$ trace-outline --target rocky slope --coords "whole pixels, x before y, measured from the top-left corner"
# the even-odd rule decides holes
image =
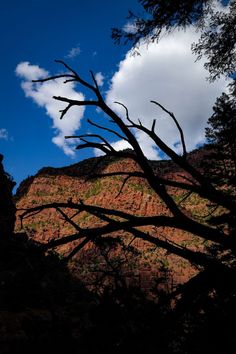
[[[47,167],[42,169],[34,176],[30,177],[21,183],[16,194],[17,208],[21,209],[53,202],[66,202],[70,199],[74,202],[82,199],[85,203],[128,212],[138,215],[167,215],[168,213],[162,201],[157,198],[144,180],[137,178],[130,178],[120,193],[124,178],[120,176],[105,177],[101,179],[89,179],[91,172],[102,173],[139,171],[139,168],[132,159],[117,159],[106,157],[92,158],[70,166],[61,168],[55,168]],[[78,272],[78,276],[92,288],[101,282],[105,288],[111,281],[124,275],[126,285],[136,285],[146,289],[153,290],[162,280],[165,290],[172,288],[179,284],[184,282],[198,272],[188,262],[146,243],[135,240],[129,235],[119,232],[110,236],[121,237],[123,244],[115,245],[112,250],[98,244],[90,244],[77,254],[70,263],[71,269]],[[72,226],[63,220],[60,214],[53,209],[49,209],[28,218],[24,223],[24,229],[30,237],[39,242],[46,242],[75,232]],[[171,240],[183,246],[187,246],[196,250],[204,248],[203,241],[184,232],[168,228],[158,229],[158,237]],[[182,171],[170,161],[151,161],[152,166],[158,174],[170,179],[181,180],[186,177],[186,173]],[[192,195],[181,205],[189,212],[199,214],[203,213],[205,208],[204,201],[199,200],[196,196]],[[84,212],[72,219],[82,227],[101,225],[101,221],[88,213]],[[197,168],[205,154],[204,150],[198,150],[191,153],[188,158]],[[58,252],[63,256],[71,252],[76,243],[57,247]],[[185,195],[172,187],[170,191],[176,201],[180,201]],[[17,232],[20,228],[19,218],[16,225]],[[149,232],[156,234],[156,230],[150,227]],[[68,215],[72,216],[71,211],[68,210]]]

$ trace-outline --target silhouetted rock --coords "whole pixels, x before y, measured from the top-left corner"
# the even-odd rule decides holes
[[[0,239],[4,239],[6,240],[11,237],[14,230],[15,222],[15,213],[16,209],[12,197],[12,193],[15,183],[9,174],[4,170],[3,163],[3,156],[4,155],[0,154]]]

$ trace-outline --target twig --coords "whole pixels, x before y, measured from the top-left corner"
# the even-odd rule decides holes
[[[68,263],[68,261],[72,259],[84,246],[90,242],[90,238],[85,238],[82,242],[71,251],[67,256],[63,258],[63,262]]]
[[[61,208],[56,208],[57,211],[62,215],[65,220],[66,221],[72,225],[78,232],[81,232],[82,230],[72,219],[61,210]]]
[[[128,139],[117,132],[109,128],[105,127],[102,126],[98,124],[93,122],[89,119],[88,120],[87,119],[88,123],[98,128],[112,133],[119,137],[119,138],[123,140],[128,141]]]
[[[128,109],[123,103],[117,101],[113,102],[121,106],[125,109],[126,113],[126,118],[132,125],[133,123],[134,122],[130,119]]]
[[[157,105],[158,106],[171,117],[176,125],[177,129],[178,129],[180,134],[181,140],[183,151],[183,157],[186,158],[186,154],[187,154],[185,141],[183,131],[178,121],[173,113],[169,111],[163,106],[159,103],[156,101],[152,100],[149,102],[151,102]]]
[[[132,175],[128,175],[123,181],[122,185],[118,193],[115,197],[116,198],[120,197],[119,196],[122,192],[125,185],[128,180],[128,179],[132,177]]]

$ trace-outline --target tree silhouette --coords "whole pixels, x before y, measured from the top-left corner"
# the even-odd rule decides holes
[[[112,344],[108,352],[140,352],[147,349],[147,343],[151,340],[152,352],[156,352],[157,344],[159,352],[184,352],[188,353],[207,352],[232,352],[231,343],[235,344],[234,337],[222,332],[222,322],[227,331],[230,316],[235,313],[236,306],[235,301],[235,268],[236,198],[234,184],[229,188],[228,181],[232,182],[235,175],[235,169],[230,176],[226,173],[227,180],[222,182],[222,178],[211,178],[213,169],[205,171],[191,163],[185,144],[184,132],[174,114],[160,103],[155,101],[150,102],[165,112],[175,125],[182,145],[182,155],[178,154],[159,137],[155,119],[149,129],[142,121],[135,122],[129,115],[129,109],[121,102],[116,102],[123,110],[124,114],[117,114],[104,100],[95,77],[91,71],[91,82],[85,80],[63,61],[56,61],[66,69],[66,73],[35,81],[40,83],[64,77],[64,84],[72,81],[85,88],[95,97],[91,100],[73,100],[68,97],[54,96],[55,99],[67,105],[61,112],[61,119],[66,119],[66,113],[74,106],[90,106],[103,110],[107,120],[104,125],[97,121],[89,119],[88,123],[95,132],[67,138],[79,139],[78,151],[87,148],[98,149],[108,157],[133,159],[139,168],[135,171],[97,172],[96,168],[104,158],[100,158],[88,177],[92,180],[113,176],[122,177],[122,185],[119,193],[124,193],[124,187],[128,181],[134,177],[145,181],[164,206],[164,212],[153,216],[138,216],[129,212],[87,204],[82,200],[75,202],[71,199],[66,202],[56,202],[30,208],[22,211],[21,217],[22,223],[27,218],[44,210],[54,208],[64,220],[74,228],[74,233],[37,246],[40,251],[47,251],[59,246],[76,241],[74,248],[59,264],[69,261],[90,242],[100,247],[104,259],[110,262],[109,252],[115,243],[114,239],[118,230],[123,243],[128,235],[132,235],[134,239],[141,239],[187,260],[192,264],[200,266],[201,272],[185,284],[174,291],[172,297],[181,295],[173,314],[161,310],[154,314],[152,323],[144,305],[143,314],[148,317],[143,323],[143,316],[135,322],[136,337],[126,339],[121,347],[114,348],[122,337],[115,327],[116,341],[112,338]],[[211,13],[211,1],[203,0],[179,1],[180,2],[140,0],[151,16],[148,20],[135,19],[140,32],[126,34],[127,38],[136,41],[151,33],[156,40],[164,26],[168,30],[191,23],[197,23],[201,26],[206,15]],[[207,131],[207,136],[215,153],[214,160],[218,169],[219,151],[223,145],[225,154],[234,152],[234,115],[235,107],[228,95],[224,94],[216,102],[213,115],[209,120],[210,127]],[[211,78],[214,79],[221,74],[229,75],[235,67],[234,46],[231,51],[221,40],[221,46],[214,48],[213,42],[219,40],[207,41],[211,36],[211,32],[204,32],[198,45],[193,48],[199,56],[206,50]],[[145,156],[136,138],[136,132],[143,132],[181,171],[177,181],[163,175],[161,168],[156,169]],[[193,237],[201,238],[203,242],[209,241],[210,247],[200,251],[182,245],[163,237],[163,229],[172,228],[187,232]],[[89,336],[85,346],[88,353],[88,344],[97,343],[102,331],[105,343],[109,337],[110,322],[104,326],[100,325],[106,311],[117,323],[117,318],[114,304],[109,308],[104,295],[104,307],[98,312],[99,326],[95,328],[97,336]],[[232,1],[229,15],[216,15],[220,38],[227,32],[227,21],[233,25],[235,20],[231,14],[236,2]],[[105,136],[104,131],[130,143],[132,150],[119,151],[112,146]],[[85,212],[98,218],[102,222],[98,225],[84,226],[75,222],[75,217]],[[192,197],[205,206],[202,215],[195,215],[189,207]],[[110,263],[110,268],[106,268],[114,273],[118,284],[123,282],[118,264]],[[188,333],[188,324],[198,323],[198,329]],[[233,36],[225,36],[226,40],[230,37],[235,43],[235,32]],[[223,163],[228,156],[219,161],[221,169]],[[121,40],[122,33],[116,32],[117,38]],[[228,131],[232,132],[232,138],[229,142]],[[175,194],[181,195],[181,199],[175,199]],[[131,337],[134,326],[128,332]],[[156,333],[161,333],[157,342]],[[140,338],[143,348],[139,349]],[[143,338],[148,333],[147,342]],[[185,340],[184,346],[180,343]],[[216,60],[210,61],[215,56]]]
[[[14,231],[15,219],[15,213],[16,209],[14,203],[12,199],[12,191],[15,185],[15,183],[9,174],[5,171],[2,163],[4,155],[0,154],[0,191],[1,189],[0,198],[0,240],[8,240],[12,235]]]
[[[86,81],[80,77],[78,73],[62,61],[57,61],[67,69],[66,73],[39,80],[36,82],[43,82],[60,78],[65,78],[64,84],[72,80],[88,89],[94,95],[94,99],[81,101],[54,95],[54,99],[67,103],[66,108],[61,111],[61,120],[72,106],[92,106],[100,108],[107,117],[107,125],[104,126],[97,122],[88,119],[90,125],[100,131],[107,131],[129,142],[133,150],[118,151],[109,143],[105,137],[98,132],[78,136],[66,137],[81,140],[76,149],[97,148],[108,156],[133,159],[139,166],[142,172],[120,172],[105,174],[97,174],[95,170],[91,173],[90,179],[115,175],[120,175],[123,179],[123,185],[120,192],[125,184],[130,178],[135,177],[146,180],[152,190],[164,204],[167,211],[163,214],[152,216],[137,216],[126,212],[85,204],[81,199],[77,204],[70,200],[66,203],[52,203],[31,208],[21,214],[22,221],[27,217],[46,209],[53,208],[75,229],[75,233],[50,242],[42,247],[48,249],[77,240],[81,241],[66,259],[71,258],[88,243],[100,239],[120,230],[125,231],[137,238],[153,243],[153,244],[205,268],[226,268],[225,255],[230,259],[234,258],[235,252],[235,240],[234,229],[226,227],[235,217],[236,198],[234,194],[226,193],[213,183],[202,173],[189,162],[186,150],[183,132],[173,113],[169,111],[159,103],[155,101],[150,102],[161,108],[173,121],[180,136],[183,150],[182,155],[179,155],[164,142],[157,134],[154,120],[150,129],[145,126],[140,120],[137,124],[130,118],[128,108],[120,102],[115,102],[124,109],[125,118],[121,117],[110,108],[103,98],[96,80],[91,71],[92,84]],[[135,136],[135,131],[142,131],[155,143],[157,148],[164,152],[185,174],[180,176],[180,181],[164,178],[159,171],[155,171],[144,154]],[[211,242],[219,247],[222,252],[216,257],[204,252],[196,251],[162,238],[159,234],[160,227],[173,228],[185,231],[202,239]],[[173,187],[182,192],[185,200],[193,195],[204,201],[210,212],[200,219],[195,216],[171,195],[169,187]],[[74,216],[85,211],[97,217],[103,222],[103,226],[84,228],[74,222],[72,217],[68,215],[68,210],[74,210]],[[141,227],[151,225],[156,229],[152,232],[147,232]],[[215,213],[217,209],[221,211],[217,215],[221,220],[217,219]],[[221,221],[225,218],[224,228]],[[212,222],[214,218],[214,226]]]
[[[143,16],[136,15],[130,11],[128,17],[129,20],[133,26],[131,30],[112,28],[112,37],[117,44],[130,42],[137,45],[142,41],[149,43],[151,41],[158,41],[162,32],[171,32],[178,28],[185,28],[189,25],[193,25],[196,29],[202,33],[198,42],[193,44],[192,49],[199,60],[204,55],[207,59],[205,66],[210,74],[210,79],[214,80],[221,75],[229,76],[235,72],[236,66],[236,54],[235,50],[236,38],[236,20],[235,16],[236,6],[236,1],[229,1],[229,10],[223,12],[216,8],[215,2],[211,0],[186,0],[182,1],[160,0],[139,0],[145,11]]]
[[[208,126],[206,129],[206,136],[209,143],[213,146],[215,151],[211,154],[211,157],[214,157],[215,165],[210,168],[210,172],[213,178],[217,178],[219,183],[224,183],[235,184],[236,166],[236,144],[235,140],[236,122],[236,106],[235,97],[232,93],[230,94],[223,93],[221,97],[217,98],[216,102],[213,108],[214,113],[208,120]]]

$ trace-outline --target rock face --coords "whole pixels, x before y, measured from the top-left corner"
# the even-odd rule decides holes
[[[100,157],[92,158],[64,168],[53,168],[47,167],[42,169],[34,176],[30,177],[21,183],[15,197],[18,209],[31,207],[54,202],[66,202],[70,199],[74,202],[81,200],[85,203],[119,210],[142,216],[167,215],[168,211],[163,203],[153,192],[144,180],[136,177],[129,178],[121,190],[125,176],[113,176],[91,179],[87,178],[93,173],[129,172],[141,170],[132,159],[116,159],[108,157]],[[79,277],[91,287],[102,279],[106,286],[112,279],[119,282],[124,274],[126,285],[137,285],[147,289],[155,289],[162,276],[165,289],[184,282],[196,273],[195,269],[186,261],[142,241],[134,239],[131,235],[122,232],[106,236],[122,240],[110,249],[105,245],[90,243],[71,260],[70,267],[75,271],[79,269]],[[45,242],[75,233],[75,229],[63,219],[61,215],[53,209],[48,209],[25,220],[24,229],[30,237],[39,242]],[[152,227],[148,227],[149,232],[163,239],[168,239],[184,246],[195,249],[203,249],[203,241],[182,231],[166,228],[160,228],[156,230]],[[170,161],[150,161],[157,174],[169,179],[180,180],[186,177],[186,173],[182,171]],[[83,211],[72,219],[82,227],[95,227],[103,224],[98,218]],[[204,209],[204,203],[192,196],[183,203],[183,207],[198,213]],[[70,253],[75,246],[76,242],[56,248],[58,252],[64,256]],[[202,158],[202,150],[191,153],[188,158],[196,167]],[[184,197],[183,193],[172,188],[170,191],[177,202]],[[18,232],[20,226],[19,219],[15,225]],[[68,209],[67,214],[71,217],[73,213]]]

